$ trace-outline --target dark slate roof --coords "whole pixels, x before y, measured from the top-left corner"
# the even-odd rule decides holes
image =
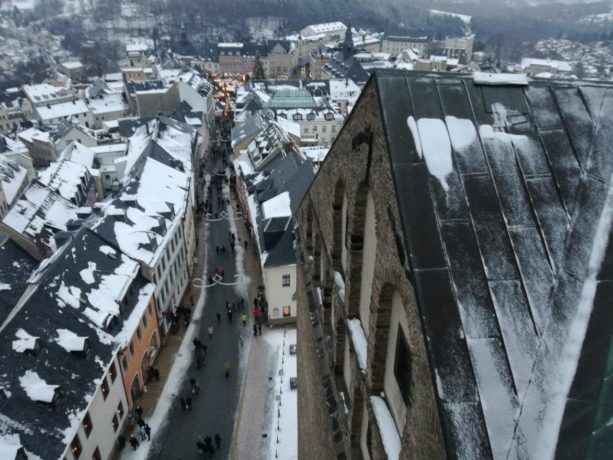
[[[613,204],[611,177],[613,170],[613,86],[598,83],[535,81],[528,86],[478,85],[471,78],[395,71],[380,71],[371,82],[377,86],[394,177],[410,273],[415,289],[426,335],[428,352],[434,371],[440,412],[449,458],[476,459],[613,458],[613,406],[610,402],[613,354],[609,346],[613,329],[611,301],[613,290],[613,244],[609,242]]]
[[[136,304],[140,290],[146,283],[138,274],[139,264],[110,247],[90,230],[82,229],[45,265],[40,268],[34,276],[38,286],[11,320],[3,326],[0,336],[0,386],[5,394],[0,399],[0,432],[18,434],[26,450],[43,458],[59,458],[65,449],[64,438],[72,439],[71,417],[80,416],[87,406],[118,347],[126,344],[117,340],[124,323]],[[29,372],[34,372],[49,385],[58,385],[53,404],[32,401],[19,380]],[[127,302],[122,303],[118,318],[102,328],[97,322],[106,315],[96,316],[98,301],[114,301],[103,286],[115,285],[114,291],[125,288]],[[74,354],[61,347],[57,340],[59,329],[66,329],[87,340],[87,352]],[[21,352],[15,349],[14,342],[20,329],[37,338],[38,348],[35,353]],[[62,293],[68,291],[78,294],[78,305],[71,305]],[[117,272],[114,281],[107,277]],[[88,271],[92,278],[83,275],[84,271]],[[90,302],[96,298],[96,305]]]
[[[314,176],[313,165],[309,159],[304,159],[297,154],[279,155],[268,164],[263,172],[265,178],[252,185],[248,185],[250,192],[254,197],[258,209],[256,220],[258,227],[258,237],[260,241],[260,246],[268,255],[263,265],[269,267],[287,265],[296,263],[296,257],[294,249],[293,218],[288,221],[282,218],[264,219],[261,210],[262,203],[284,192],[289,191],[291,211],[295,213]]]
[[[38,264],[37,260],[26,252],[14,242],[9,239],[4,242],[0,247],[0,324],[5,320],[7,316],[17,303],[27,287],[27,281],[31,274]]]
[[[327,62],[323,67],[324,70],[335,78],[346,78],[352,80],[359,85],[363,84],[368,80],[369,76],[368,72],[363,67],[360,62],[356,60],[352,57],[346,60],[343,59],[339,52]]]

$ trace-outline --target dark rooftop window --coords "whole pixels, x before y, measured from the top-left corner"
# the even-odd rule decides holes
[[[112,424],[114,432],[115,430],[116,432],[119,426],[119,423],[117,415],[115,414],[112,419]]]
[[[74,457],[75,458],[79,459],[82,452],[82,448],[78,434],[75,434],[75,436],[72,441],[70,445],[70,449]]]
[[[92,456],[92,460],[100,460],[102,459],[99,448],[97,446]]]
[[[313,114],[312,112],[308,114],[307,115],[307,119],[308,121],[312,121],[315,120],[316,116],[314,112]]]
[[[93,428],[93,425],[89,413],[85,414],[82,424],[86,435],[88,438]]]
[[[120,420],[123,418],[124,414],[124,410],[122,402],[120,401],[117,408],[117,412]]]

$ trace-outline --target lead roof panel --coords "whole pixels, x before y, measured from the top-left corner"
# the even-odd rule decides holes
[[[397,200],[418,301],[424,324],[449,458],[569,458],[563,446],[575,445],[580,458],[611,458],[613,454],[613,432],[607,429],[610,401],[608,380],[613,356],[609,353],[613,322],[608,320],[606,304],[611,268],[609,243],[613,205],[610,180],[613,169],[613,103],[611,85],[576,82],[532,82],[529,86],[476,85],[470,76],[458,76],[457,81],[441,81],[445,76],[415,72],[377,71],[374,78],[396,186]],[[438,152],[423,142],[438,136],[449,136],[450,152],[437,143]],[[586,386],[586,401],[570,403],[574,390]]]

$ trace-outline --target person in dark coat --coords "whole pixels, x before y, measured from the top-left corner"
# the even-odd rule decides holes
[[[185,398],[186,402],[186,407],[188,411],[191,411],[192,409],[192,398],[189,396],[188,396]]]
[[[139,442],[137,438],[133,435],[131,435],[129,439],[129,442],[134,451],[135,450],[139,447]]]
[[[215,444],[217,449],[220,449],[221,447],[221,442],[222,440],[219,434],[217,432],[214,437]]]
[[[151,427],[147,424],[145,424],[144,429],[145,434],[148,442],[149,441],[151,440]]]
[[[182,410],[185,411],[187,410],[187,405],[186,398],[182,396],[181,398],[180,396],[180,402]]]

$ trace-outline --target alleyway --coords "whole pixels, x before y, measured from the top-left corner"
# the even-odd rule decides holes
[[[229,285],[217,284],[206,289],[206,301],[197,336],[208,348],[206,364],[200,371],[192,364],[181,389],[177,389],[178,396],[174,406],[170,413],[164,430],[152,447],[150,459],[189,459],[202,458],[196,448],[196,442],[199,436],[213,436],[218,433],[222,439],[221,448],[213,458],[225,459],[228,455],[239,391],[238,371],[239,357],[239,337],[241,333],[240,312],[235,310],[231,324],[228,320],[225,307],[227,301],[236,303],[239,299],[235,286]],[[218,267],[224,269],[224,277],[222,283],[235,283],[237,273],[234,254],[230,251],[230,225],[227,218],[213,218],[226,208],[225,203],[218,203],[218,197],[224,198],[221,188],[225,178],[217,173],[223,170],[222,158],[218,157],[206,164],[206,172],[211,176],[209,201],[212,206],[213,213],[209,214],[207,246],[208,256],[208,273],[213,274]],[[182,396],[190,395],[189,380],[194,377],[201,388],[199,395],[193,398],[193,407],[191,411],[183,411],[178,399]],[[225,246],[226,256],[217,256],[216,246]],[[230,377],[226,378],[224,374],[226,364],[230,366]],[[208,329],[210,325],[214,328],[212,339],[209,338]],[[245,312],[249,303],[245,298]],[[219,313],[221,322],[216,318]]]

